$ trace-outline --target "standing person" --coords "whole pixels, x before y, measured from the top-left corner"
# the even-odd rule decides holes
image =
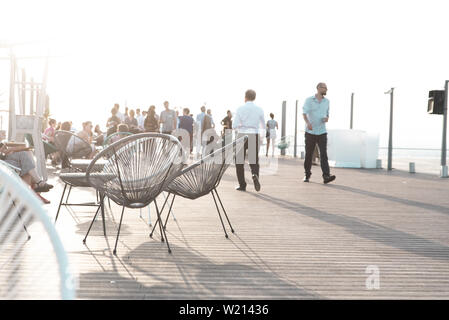
[[[223,127],[222,135],[224,136],[226,132],[226,130],[232,129],[232,113],[229,109],[227,112],[227,116],[226,117],[222,119],[221,124]]]
[[[240,153],[236,155],[236,172],[239,184],[238,191],[246,191],[246,184],[244,172],[244,162],[247,150],[249,150],[249,160],[254,186],[256,191],[260,191],[259,172],[259,159],[258,155],[259,149],[259,138],[260,129],[265,130],[265,122],[263,109],[254,104],[256,93],[254,90],[247,90],[245,93],[245,105],[238,108],[235,117],[233,128],[237,130],[237,139],[246,135],[248,138]]]
[[[175,111],[171,109],[169,109],[169,102],[165,100],[164,105],[165,110],[161,112],[160,118],[160,122],[162,125],[162,133],[169,134],[175,129],[176,129],[177,120]]]
[[[135,117],[135,113],[133,109],[132,108],[129,112],[129,114],[125,121],[125,123],[128,127],[129,132],[135,133],[139,133],[138,124],[138,122],[136,118]]]
[[[204,118],[206,115],[206,108],[207,107],[203,106],[200,108],[201,112],[196,116],[196,121],[194,131],[195,131],[195,135],[194,135],[196,142],[196,152],[198,156],[200,155],[200,151],[202,144],[202,135],[201,137],[202,131],[202,125]]]
[[[145,132],[159,132],[159,120],[158,122],[157,116],[155,112],[155,108],[152,104],[152,106],[150,106],[146,119],[145,117],[144,126]]]
[[[271,113],[270,114],[271,119],[267,121],[267,134],[266,132],[267,144],[266,155],[268,158],[268,154],[270,143],[271,140],[272,148],[272,156],[274,156],[275,143],[276,137],[276,129],[278,129],[278,125],[277,121],[274,120],[274,115],[275,114]]]
[[[141,114],[141,110],[142,109],[138,108],[136,110],[136,117],[138,124],[138,128],[142,131],[144,131],[144,122],[145,118],[143,114]]]
[[[214,129],[212,117],[207,114],[206,114],[203,119],[201,126],[202,151],[202,155],[205,157],[206,153],[213,152],[214,150],[210,148],[207,150],[206,146],[213,142],[213,141],[217,141],[218,139],[219,138]]]
[[[106,126],[107,127],[107,131],[106,136],[108,136],[116,132],[117,131],[117,127],[121,122],[121,121],[117,114],[118,114],[118,110],[115,105],[111,110],[111,116],[112,117],[108,118]]]
[[[124,122],[125,120],[125,116],[124,114],[120,112],[120,107],[118,103],[117,102],[114,106],[114,107],[116,110],[116,116],[120,119],[120,123]]]
[[[227,116],[221,121],[223,128],[222,132],[223,146],[225,146],[225,144],[232,142],[232,113],[229,109],[227,112]]]
[[[211,109],[209,109],[208,108],[207,113],[206,115],[210,117],[211,124],[212,128],[215,128],[215,124],[213,120],[212,114],[211,113]]]
[[[304,164],[305,173],[304,182],[309,182],[311,174],[312,159],[314,150],[317,143],[320,150],[320,156],[323,182],[328,183],[336,179],[335,175],[330,175],[327,153],[327,136],[326,123],[329,119],[329,100],[325,96],[327,92],[327,87],[325,83],[319,83],[317,86],[317,94],[306,99],[303,108],[303,117],[306,125],[305,132],[305,146],[306,152]]]
[[[128,107],[125,107],[124,120],[121,121],[124,123],[125,123],[129,117]]]
[[[193,150],[193,126],[194,122],[193,118],[189,115],[190,111],[188,108],[184,108],[183,111],[183,115],[179,117],[179,129],[181,129],[185,130],[189,133],[190,141],[190,154]]]

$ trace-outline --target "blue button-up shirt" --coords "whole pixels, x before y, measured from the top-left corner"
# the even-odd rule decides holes
[[[248,133],[246,134],[260,133],[265,130],[265,125],[264,114],[263,109],[257,106],[253,102],[249,101],[244,105],[237,109],[233,124],[233,129],[237,129],[239,133]]]
[[[305,130],[306,132],[315,135],[319,135],[323,134],[327,132],[326,128],[326,124],[323,120],[323,118],[329,117],[329,100],[325,97],[320,101],[314,96],[313,96],[306,99],[303,108],[303,114],[306,114],[308,119],[312,126],[312,130],[308,130],[306,123]]]

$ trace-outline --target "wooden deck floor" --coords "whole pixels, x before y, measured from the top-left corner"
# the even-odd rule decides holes
[[[114,204],[106,210],[108,238],[103,237],[101,220],[96,221],[86,246],[81,243],[94,213],[94,208],[62,209],[57,226],[79,281],[78,299],[332,299],[449,298],[449,180],[434,176],[396,171],[389,173],[383,170],[332,169],[337,178],[333,184],[322,185],[320,168],[314,165],[311,183],[303,183],[303,161],[294,159],[279,159],[275,170],[263,169],[261,178],[262,190],[255,193],[247,170],[248,192],[234,191],[236,183],[235,168],[229,167],[218,190],[220,194],[236,232],[225,239],[212,197],[208,195],[194,201],[177,198],[174,207],[176,221],[170,218],[167,230],[173,253],[168,255],[166,245],[160,242],[159,232],[153,239],[149,238],[148,213],[144,210],[142,219],[138,210],[126,210],[116,258],[112,253],[121,208]],[[52,203],[46,206],[53,218],[63,187],[56,177],[51,177],[55,187],[48,195]],[[380,289],[367,290],[367,266],[375,266],[379,269]],[[87,189],[73,189],[71,196],[72,201],[87,201],[95,198],[95,194]],[[153,224],[156,216],[152,208]]]

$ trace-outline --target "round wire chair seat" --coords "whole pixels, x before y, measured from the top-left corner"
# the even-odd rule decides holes
[[[222,176],[234,159],[234,150],[242,148],[247,138],[246,136],[232,142],[208,155],[191,165],[181,170],[180,174],[166,187],[166,191],[179,196],[193,200],[203,196],[211,192],[211,190],[217,187],[221,180]]]
[[[91,186],[104,193],[117,204],[131,207],[144,207],[150,203],[162,192],[164,187],[182,167],[182,148],[180,143],[174,136],[156,133],[141,133],[125,137],[111,144],[94,158],[87,169],[87,178]],[[93,175],[94,164],[100,159],[106,159],[106,163],[100,171],[103,175]]]

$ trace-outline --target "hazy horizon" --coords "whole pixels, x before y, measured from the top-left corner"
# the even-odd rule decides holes
[[[48,85],[51,113],[58,121],[71,120],[79,126],[82,121],[91,120],[104,128],[114,102],[122,107],[147,109],[152,103],[161,112],[163,101],[168,100],[172,107],[188,107],[196,115],[204,102],[212,109],[215,122],[219,123],[228,109],[234,111],[242,104],[245,90],[251,88],[257,91],[256,103],[263,108],[267,117],[271,111],[280,124],[282,100],[287,100],[287,134],[293,135],[295,101],[298,100],[298,128],[302,131],[304,126],[301,115],[304,100],[315,93],[316,82],[327,82],[331,113],[328,129],[349,129],[350,95],[355,92],[354,129],[380,133],[380,146],[387,146],[389,118],[389,96],[383,93],[395,86],[394,115],[394,147],[441,148],[443,116],[427,114],[428,90],[443,89],[445,79],[449,77],[448,59],[449,51],[447,46],[444,1],[332,1],[312,2],[278,1],[274,3],[263,1],[166,1],[162,2],[118,1],[75,2],[57,1],[6,1],[2,6],[6,13],[0,24],[0,40],[14,41],[33,40],[42,41],[16,48],[17,55],[48,54],[58,56],[50,59]],[[8,108],[9,60],[0,60],[0,91],[4,92],[0,109]],[[21,64],[37,79],[42,75],[43,61],[23,60]],[[0,49],[0,56],[7,57],[8,50]]]

